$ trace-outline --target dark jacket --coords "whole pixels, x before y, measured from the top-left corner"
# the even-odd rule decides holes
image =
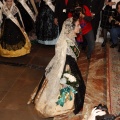
[[[66,6],[65,1],[66,0],[56,0],[55,11],[55,18],[59,18],[58,19],[59,24],[62,24],[67,18],[68,12],[69,14],[70,9],[72,9],[75,3],[75,0],[68,0],[68,4]],[[65,8],[66,12],[63,11]]]
[[[111,22],[112,26],[115,27],[120,27],[120,25],[114,23],[117,21],[120,22],[120,14],[118,12],[117,14]]]
[[[83,0],[83,4],[88,6],[92,13],[95,13],[96,15],[99,14],[102,9],[104,5],[105,0]]]

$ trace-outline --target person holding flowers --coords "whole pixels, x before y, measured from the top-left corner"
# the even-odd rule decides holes
[[[64,21],[61,33],[57,42],[55,49],[55,54],[54,56],[46,68],[46,70],[45,74],[41,80],[39,84],[35,89],[28,103],[29,104],[33,101],[35,105],[35,109],[39,112],[39,114],[46,118],[51,117],[55,117],[63,114],[70,113],[74,112],[74,114],[77,114],[83,107],[85,92],[86,87],[85,86],[82,76],[77,64],[77,60],[79,56],[80,51],[79,50],[76,41],[75,42],[76,33],[79,33],[80,29],[79,17],[74,14],[73,17],[69,18],[68,19]]]

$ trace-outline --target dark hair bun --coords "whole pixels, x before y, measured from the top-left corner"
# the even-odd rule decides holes
[[[73,18],[79,19],[80,13],[82,10],[79,6],[78,8],[75,8],[71,10],[71,12],[73,16]]]

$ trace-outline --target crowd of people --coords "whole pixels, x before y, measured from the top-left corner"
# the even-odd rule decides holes
[[[100,25],[103,31],[103,38],[104,38],[103,42],[101,46],[104,47],[106,45],[107,39],[107,33],[108,31],[110,32],[111,42],[112,40],[112,45],[109,47],[113,48],[117,46],[119,42],[120,32],[120,0],[119,2],[118,0],[116,5],[115,1],[110,0],[106,1],[108,0],[105,1],[105,6],[103,10],[102,9],[102,14],[101,25]],[[120,46],[119,44],[118,52],[120,52]]]
[[[87,59],[90,59],[92,53],[94,49],[97,32],[100,20],[101,22],[101,26],[103,29],[104,36],[104,40],[102,44],[102,48],[106,45],[107,39],[107,32],[109,29],[110,33],[112,42],[111,49],[117,46],[119,42],[120,30],[120,1],[112,2],[109,0],[50,0],[2,0],[0,2],[1,9],[0,10],[0,25],[1,29],[0,38],[0,55],[4,57],[17,57],[25,55],[29,53],[31,49],[31,45],[29,37],[33,31],[36,33],[38,43],[46,45],[55,45],[55,55],[49,63],[45,70],[45,72],[40,82],[34,91],[28,103],[34,102],[36,109],[44,118],[53,117],[70,112],[74,112],[74,114],[78,114],[83,107],[86,87],[80,71],[77,64],[77,60],[79,56],[80,51],[78,45],[82,38],[83,44],[87,44],[88,48],[87,53]],[[102,10],[102,19],[100,19],[100,14]],[[116,5],[116,8],[112,8],[112,5]],[[106,113],[102,112],[102,114],[97,115],[103,115]],[[93,116],[88,119],[92,120]],[[118,51],[120,52],[120,46]]]
[[[107,34],[108,30],[110,33],[112,44],[110,47],[113,48],[119,45],[120,27],[120,1],[118,0],[84,0],[29,0],[1,0],[0,3],[0,22],[1,34],[0,39],[1,43],[0,46],[1,56],[6,57],[16,57],[24,55],[30,53],[31,46],[29,38],[34,31],[37,37],[37,42],[41,44],[48,45],[56,45],[57,41],[62,29],[63,22],[68,18],[73,17],[73,9],[83,9],[82,10],[81,12],[78,10],[79,14],[79,20],[81,29],[79,33],[77,34],[76,41],[78,45],[82,42],[82,46],[88,47],[87,52],[87,59],[90,59],[92,53],[94,49],[99,23],[100,23],[100,27],[102,28],[104,41],[103,39],[102,47],[106,46],[107,40]],[[120,46],[118,50],[120,53]],[[102,17],[101,15],[102,12]]]

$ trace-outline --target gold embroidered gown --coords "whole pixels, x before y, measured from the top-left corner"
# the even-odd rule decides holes
[[[22,28],[23,26],[19,11],[18,11],[17,7],[16,7],[13,2],[13,4],[10,10],[9,11],[7,7],[5,4],[2,8],[3,22],[1,28],[2,34],[1,32],[0,41],[0,55],[4,57],[17,57],[25,55],[29,53],[30,53],[31,45],[31,44],[27,35],[23,30]],[[11,13],[11,17],[13,15],[14,19],[13,17],[14,21],[16,19],[18,23],[16,23],[20,25],[18,27],[11,19],[10,14],[6,14],[9,12]]]

